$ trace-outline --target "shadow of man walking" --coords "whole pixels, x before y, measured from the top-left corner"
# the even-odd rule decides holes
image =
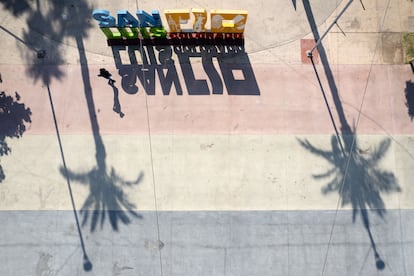
[[[120,117],[123,118],[125,114],[121,111],[121,106],[119,100],[119,91],[117,87],[112,83],[110,84],[113,90],[114,96],[113,111],[118,114],[119,114]]]
[[[116,81],[112,79],[112,74],[104,68],[100,68],[100,73],[97,75],[100,77],[104,77],[102,78],[108,79],[108,83],[109,85],[113,85]]]

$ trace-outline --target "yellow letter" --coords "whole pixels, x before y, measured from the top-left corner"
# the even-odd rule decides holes
[[[220,10],[213,9],[211,12],[211,32],[224,33],[244,33],[245,26],[247,19],[248,12],[244,10]]]
[[[205,9],[192,9],[192,13],[193,13],[195,18],[193,26],[193,31],[196,32],[204,32],[206,31],[205,26],[207,19],[207,13]]]
[[[169,31],[172,32],[181,32],[181,24],[187,24],[189,19],[190,19],[190,10],[188,9],[175,9],[173,10],[165,10],[164,12],[169,27]]]

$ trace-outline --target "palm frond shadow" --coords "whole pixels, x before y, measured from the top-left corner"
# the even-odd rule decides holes
[[[63,24],[55,24],[60,27],[56,29],[50,27],[46,33],[44,32],[45,26],[50,26],[50,22],[57,22],[53,20],[54,10],[52,9],[46,12],[44,9],[45,3],[36,2],[36,8],[30,11],[27,22],[28,29],[24,30],[21,41],[26,47],[17,47],[30,65],[27,68],[26,73],[36,81],[40,80],[45,84],[50,84],[52,79],[60,80],[64,77],[64,73],[61,68],[56,65],[64,64],[64,59],[60,48],[58,42],[63,40],[66,35],[63,28]],[[28,47],[31,51],[27,51]]]
[[[355,134],[352,135],[344,135],[341,137],[344,142],[346,151],[344,154],[339,145],[337,137],[333,135],[331,138],[331,149],[327,150],[315,147],[308,139],[298,139],[299,144],[311,153],[323,158],[330,166],[325,172],[313,175],[314,179],[319,180],[328,179],[328,182],[322,187],[321,192],[325,195],[337,192],[340,197],[341,207],[352,205],[352,219],[354,223],[358,214],[360,214],[364,226],[368,233],[375,257],[376,261],[376,265],[379,270],[384,268],[385,264],[381,259],[377,250],[370,228],[369,216],[367,210],[369,209],[383,219],[386,212],[386,207],[381,195],[385,193],[402,192],[395,175],[393,173],[380,167],[380,162],[385,156],[391,144],[391,140],[387,138],[381,141],[376,147],[363,150],[358,146]]]
[[[391,144],[391,140],[388,138],[383,140],[372,150],[365,150],[361,149],[355,144],[352,151],[345,155],[341,152],[336,136],[331,136],[331,150],[325,150],[319,149],[314,146],[306,139],[304,140],[298,139],[300,145],[312,153],[325,159],[331,166],[326,172],[312,175],[316,179],[329,179],[329,181],[322,189],[322,193],[326,195],[333,192],[338,192],[341,198],[341,207],[351,204],[353,211],[353,221],[355,221],[355,217],[358,212],[364,209],[371,209],[382,218],[386,211],[384,202],[380,193],[402,192],[397,180],[392,172],[380,168],[379,164],[386,154]],[[353,140],[352,135],[348,135],[343,140]]]
[[[136,180],[132,181],[124,181],[112,167],[109,174],[105,169],[98,166],[85,173],[76,173],[67,169],[67,177],[72,180],[88,186],[90,190],[89,194],[80,210],[82,217],[82,227],[89,223],[91,232],[95,231],[98,224],[102,230],[106,218],[108,218],[113,230],[119,231],[119,222],[128,225],[131,221],[130,217],[141,218],[143,217],[135,211],[136,206],[128,198],[122,188],[138,185],[143,180],[143,172],[139,174]],[[60,169],[62,175],[65,175],[65,170],[62,166]]]
[[[93,27],[89,16],[92,12],[92,5],[86,1],[78,1],[74,0],[62,1],[52,1],[6,0],[1,3],[4,9],[16,15],[27,13],[28,15],[26,21],[27,28],[24,29],[21,38],[3,26],[0,26],[3,31],[15,38],[18,49],[27,62],[27,66],[26,73],[36,81],[40,80],[45,84],[50,84],[53,79],[62,80],[64,76],[64,72],[59,65],[67,63],[63,54],[63,49],[61,46],[67,44],[67,37],[79,37],[84,38],[88,36],[88,31]]]
[[[1,3],[4,9],[9,10],[15,16],[19,16],[26,12],[31,10],[29,3],[30,0],[3,0],[5,1],[1,1]]]

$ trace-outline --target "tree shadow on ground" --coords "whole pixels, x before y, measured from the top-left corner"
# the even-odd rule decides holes
[[[29,4],[29,1],[31,0],[2,0],[1,3],[5,9],[11,12],[15,16],[19,16],[24,13],[30,10],[31,8]]]
[[[56,41],[61,41],[65,37],[65,33],[61,28],[57,29],[52,28],[51,23],[53,20],[53,12],[51,11],[45,14],[42,8],[43,3],[37,2],[37,9],[32,11],[27,20],[27,25],[29,28],[24,31],[22,41],[23,41],[32,48],[32,51],[27,51],[27,47],[20,48],[28,63],[27,74],[36,81],[40,80],[49,85],[52,79],[57,79],[59,80],[65,75],[59,66],[65,62],[60,48]],[[53,24],[55,25],[62,26],[61,24]],[[52,37],[57,40],[52,40]]]
[[[7,155],[11,153],[11,149],[7,143],[7,138],[21,138],[26,129],[27,124],[31,123],[31,110],[25,106],[25,104],[20,102],[20,96],[16,91],[14,96],[7,95],[3,90],[0,94],[0,156]],[[6,176],[2,167],[0,163],[0,183],[4,180]]]
[[[377,268],[381,270],[385,267],[385,263],[381,259],[372,236],[370,228],[369,216],[367,210],[370,209],[383,219],[386,212],[385,204],[381,196],[382,193],[402,192],[397,180],[392,172],[380,168],[380,162],[386,154],[391,144],[391,140],[389,138],[382,140],[375,148],[362,149],[358,147],[356,138],[351,134],[342,136],[345,145],[346,155],[341,150],[336,136],[331,136],[331,150],[320,149],[314,146],[306,139],[304,140],[298,139],[299,143],[306,149],[312,153],[322,158],[329,163],[330,167],[326,172],[312,175],[316,180],[329,179],[328,183],[322,188],[322,193],[325,195],[335,192],[339,194],[341,201],[341,207],[352,205],[352,219],[355,223],[356,216],[360,213],[363,224],[368,233],[376,261]]]
[[[133,211],[133,205],[126,198],[121,186],[132,186],[142,180],[142,174],[139,174],[138,179],[132,182],[124,181],[120,178],[113,168],[109,173],[106,169],[106,157],[105,148],[100,133],[93,99],[87,59],[83,41],[88,35],[88,30],[93,26],[90,22],[92,11],[90,2],[83,0],[72,0],[62,1],[58,0],[44,1],[37,0],[20,2],[8,0],[2,5],[7,9],[16,14],[27,13],[27,25],[21,38],[6,29],[7,33],[15,38],[22,56],[26,59],[27,69],[26,73],[36,81],[42,81],[47,89],[63,165],[59,168],[64,177],[65,175],[84,257],[84,271],[92,270],[92,265],[87,256],[71,186],[70,180],[90,184],[90,194],[87,198],[81,211],[84,225],[90,221],[92,231],[96,228],[97,222],[103,223],[107,214],[113,228],[117,231],[119,222],[129,223],[129,217],[124,209],[135,217],[141,217]],[[66,167],[64,148],[61,141],[50,84],[53,79],[62,80],[64,73],[61,68],[66,62],[62,52],[66,46],[69,38],[74,38],[78,52],[84,90],[96,148],[96,158],[97,166],[85,173],[73,172]],[[13,5],[19,3],[17,7]]]
[[[296,10],[296,0],[292,0],[292,4],[295,10]]]
[[[60,44],[67,35],[65,28],[67,24],[61,17],[59,21],[56,18],[56,7],[65,5],[56,1],[42,1],[38,0],[34,1],[19,1],[7,0],[2,3],[5,9],[16,15],[20,15],[27,14],[26,19],[26,24],[27,28],[23,28],[22,35],[14,33],[4,26],[0,26],[6,34],[13,36],[16,41],[17,48],[20,52],[21,56],[25,58],[27,66],[26,73],[36,81],[39,80],[46,84],[50,83],[51,79],[61,79],[64,74],[58,65],[64,64],[64,59],[61,52]]]
[[[102,230],[105,219],[107,216],[114,231],[119,231],[119,221],[127,225],[131,222],[129,215],[136,218],[141,218],[143,217],[134,210],[136,206],[129,201],[123,190],[123,187],[131,187],[140,183],[143,177],[141,172],[135,181],[125,181],[115,172],[114,168],[111,168],[110,173],[107,172],[104,159],[103,162],[98,162],[98,166],[86,173],[76,173],[69,170],[67,172],[68,177],[72,180],[89,186],[90,192],[82,207],[80,212],[83,218],[82,221],[82,227],[90,221],[90,231],[95,231],[98,224],[99,223]],[[65,174],[63,166],[60,173]]]
[[[127,200],[125,194],[122,190],[122,186],[132,186],[142,180],[142,173],[139,174],[137,181],[133,182],[124,181],[118,175],[113,168],[107,173],[106,160],[106,151],[100,134],[91,86],[87,59],[83,39],[88,36],[88,30],[92,27],[91,20],[92,9],[91,4],[86,1],[67,0],[63,2],[59,0],[47,1],[34,0],[22,2],[15,6],[15,1],[8,1],[2,6],[14,13],[28,13],[27,20],[27,28],[23,32],[23,37],[19,38],[13,34],[8,33],[16,38],[18,45],[25,45],[20,48],[22,56],[27,60],[28,68],[26,73],[36,81],[40,80],[45,84],[48,90],[52,108],[53,110],[53,99],[49,84],[54,79],[61,80],[64,75],[60,65],[65,64],[61,46],[67,38],[74,38],[78,51],[84,88],[96,149],[96,158],[97,166],[86,173],[78,173],[70,170],[63,165],[60,169],[61,173],[70,180],[78,181],[83,184],[88,183],[90,187],[90,192],[80,212],[83,217],[82,226],[90,221],[92,231],[96,229],[98,218],[102,225],[107,216],[113,229],[118,230],[119,221],[126,223],[130,221],[127,213],[135,217],[141,217],[133,210],[134,206]],[[55,126],[59,137],[57,118],[55,118]],[[64,157],[63,146],[60,144],[63,161]],[[118,101],[117,112],[120,107]]]
[[[89,194],[82,207],[80,212],[83,217],[82,226],[90,222],[90,231],[95,231],[99,220],[101,229],[107,215],[113,230],[118,231],[118,227],[119,221],[125,224],[129,224],[131,220],[128,215],[139,219],[143,217],[134,211],[136,206],[130,202],[123,190],[124,187],[131,187],[140,183],[143,177],[143,172],[140,173],[135,181],[127,181],[122,179],[112,167],[108,173],[106,162],[106,150],[101,136],[91,87],[90,86],[89,74],[86,57],[84,51],[80,51],[81,61],[86,66],[81,67],[85,88],[85,95],[92,129],[96,152],[95,154],[97,166],[93,168],[88,172],[83,173],[75,172],[63,166],[60,168],[61,174],[76,182],[89,185]]]
[[[137,218],[142,218],[139,214],[134,211],[135,205],[130,202],[123,190],[125,186],[131,187],[139,183],[143,177],[143,172],[139,173],[136,181],[125,181],[119,176],[113,167],[108,173],[106,162],[106,150],[100,132],[92,90],[87,58],[83,40],[87,33],[83,31],[71,28],[72,32],[70,34],[75,38],[79,56],[82,79],[84,87],[84,93],[86,100],[95,146],[96,167],[85,173],[77,173],[67,168],[61,167],[61,173],[70,179],[84,184],[88,184],[90,192],[81,209],[81,213],[83,217],[82,225],[86,225],[89,221],[91,231],[95,231],[97,225],[100,220],[101,229],[107,215],[113,230],[118,231],[119,227],[119,222],[126,224],[130,224],[130,216]],[[75,10],[83,13],[87,12],[88,16],[82,16],[78,13],[73,15],[73,18],[77,20],[75,25],[84,26],[91,26],[88,20],[92,13],[91,7],[87,3],[82,1],[83,5],[75,4]]]
[[[1,29],[16,40],[16,45],[20,52],[21,56],[26,59],[26,74],[33,78],[34,82],[40,80],[46,87],[59,146],[63,163],[65,164],[64,152],[60,137],[53,101],[51,90],[49,85],[52,79],[56,79],[60,80],[64,75],[59,65],[63,64],[63,58],[59,45],[67,34],[64,28],[65,24],[61,19],[59,23],[53,20],[56,16],[56,5],[66,6],[67,1],[42,1],[38,0],[32,1],[24,1],[7,0],[2,2],[3,6],[15,15],[21,15],[28,12],[27,21],[27,26],[23,30],[23,35],[21,37],[1,25]],[[83,269],[86,271],[91,271],[93,266],[88,257],[79,223],[76,207],[74,201],[70,182],[67,179],[67,184],[79,237],[83,255]],[[83,30],[82,26],[78,29]],[[85,1],[77,1],[82,3]]]
[[[371,232],[369,218],[367,210],[370,209],[383,219],[386,211],[384,200],[382,200],[381,193],[401,192],[401,190],[393,173],[389,171],[383,170],[379,167],[381,161],[390,147],[391,139],[385,139],[378,144],[372,151],[359,148],[355,127],[351,129],[346,117],[333,74],[328,61],[327,55],[322,43],[317,46],[320,58],[339,120],[340,124],[340,134],[337,129],[336,124],[329,105],[326,98],[325,90],[320,79],[319,74],[311,55],[311,62],[336,133],[331,139],[331,150],[318,149],[307,140],[298,140],[303,147],[312,153],[324,158],[331,166],[325,173],[314,175],[314,179],[321,179],[330,178],[330,181],[322,189],[322,194],[327,194],[333,192],[338,192],[341,200],[341,207],[351,204],[352,208],[352,218],[354,223],[358,213],[360,213],[363,224],[369,236],[375,259],[377,269],[381,270],[385,268],[385,264],[380,256]],[[313,14],[310,2],[309,0],[302,0],[308,21],[312,32],[316,42],[321,39]]]
[[[405,95],[406,99],[406,105],[408,109],[408,114],[411,120],[412,121],[414,117],[414,83],[410,80],[411,81],[406,81]]]

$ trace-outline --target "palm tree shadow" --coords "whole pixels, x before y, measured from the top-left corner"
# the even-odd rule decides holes
[[[20,96],[16,91],[14,97],[6,94],[3,90],[0,94],[0,156],[7,155],[11,152],[11,149],[7,143],[6,139],[11,138],[21,138],[26,129],[26,124],[31,123],[31,117],[32,113],[30,109],[26,107],[24,103],[20,103]],[[6,176],[4,172],[3,168],[0,163],[0,183],[4,180]]]
[[[67,168],[60,167],[61,174],[72,180],[89,186],[89,194],[81,208],[82,222],[83,227],[89,222],[91,232],[95,231],[98,224],[98,222],[103,229],[104,221],[108,218],[113,230],[119,231],[119,221],[128,225],[131,221],[130,217],[141,218],[143,217],[133,210],[137,207],[131,202],[123,191],[123,187],[131,187],[141,183],[144,174],[140,172],[135,181],[127,181],[122,179],[112,167],[108,173],[106,162],[106,150],[100,132],[92,90],[88,65],[88,61],[83,40],[87,33],[85,29],[79,30],[76,28],[72,28],[68,31],[68,35],[75,38],[79,56],[84,92],[95,145],[96,167],[92,168],[89,172],[81,173],[75,172]],[[77,26],[92,26],[87,17],[92,13],[90,4],[83,1],[76,4],[73,16],[74,22]]]
[[[78,51],[85,96],[95,142],[97,166],[85,173],[79,173],[66,168],[65,164],[60,167],[60,172],[69,179],[90,185],[90,192],[81,210],[83,226],[90,221],[91,225],[91,230],[95,230],[99,220],[102,227],[104,220],[108,218],[114,230],[118,230],[119,222],[130,223],[130,216],[141,217],[133,210],[134,206],[127,198],[122,189],[126,186],[134,186],[142,180],[142,172],[135,181],[124,181],[113,168],[107,173],[105,148],[99,130],[92,91],[85,48],[82,40],[89,35],[88,31],[93,27],[90,18],[92,11],[92,6],[89,2],[84,0],[54,1],[46,2],[38,0],[31,1],[25,0],[20,1],[14,0],[7,0],[1,5],[14,14],[27,13],[26,28],[21,39],[3,27],[3,31],[15,38],[18,45],[22,55],[29,65],[26,73],[36,81],[39,80],[43,82],[49,91],[49,96],[53,114],[54,115],[52,96],[49,85],[53,79],[61,80],[64,75],[60,65],[66,63],[61,52],[60,43],[64,43],[67,38],[74,37]],[[58,137],[59,135],[55,117],[55,125]],[[50,22],[55,22],[52,27]],[[61,149],[63,159],[63,149]]]
[[[30,66],[27,67],[27,74],[32,77],[35,81],[40,80],[46,84],[50,84],[52,79],[61,79],[64,75],[63,71],[58,65],[66,63],[65,62],[58,43],[64,40],[66,35],[65,27],[66,23],[62,19],[58,20],[56,19],[56,10],[55,8],[59,6],[58,3],[53,2],[53,8],[50,8],[46,2],[35,0],[35,6],[28,9],[29,15],[27,18],[27,23],[28,29],[24,30],[22,39],[15,39],[20,42],[18,45],[24,44],[24,47],[19,47],[20,52],[25,58]],[[55,24],[56,28],[49,28],[45,32],[45,26],[50,26],[51,22],[56,22],[59,21],[60,24]]]
[[[385,264],[378,253],[371,231],[368,213],[368,208],[378,215],[383,219],[386,211],[385,206],[380,193],[402,192],[393,173],[380,168],[380,162],[388,150],[391,143],[391,139],[385,139],[378,144],[372,151],[359,148],[355,128],[352,129],[347,121],[345,114],[333,74],[328,61],[327,54],[321,42],[318,46],[319,56],[322,64],[341,126],[341,133],[336,132],[336,136],[332,136],[331,141],[332,150],[327,150],[319,149],[312,145],[307,139],[298,141],[303,147],[312,153],[325,159],[332,166],[324,173],[312,176],[316,179],[329,179],[329,181],[322,189],[322,194],[326,194],[337,191],[340,197],[342,206],[352,205],[352,218],[354,223],[358,213],[360,213],[363,224],[369,236],[372,248],[374,252],[377,270],[381,270],[385,268]],[[311,30],[316,41],[320,41],[321,37],[312,11],[310,0],[302,0],[305,11]],[[311,61],[323,95],[326,98],[325,91],[320,80],[319,75],[313,60],[311,56]],[[334,128],[336,129],[335,122],[333,121]],[[330,111],[329,106],[327,105],[329,113]]]
[[[27,61],[27,67],[26,74],[32,77],[36,81],[41,80],[47,89],[47,91],[58,142],[60,149],[63,166],[66,171],[66,166],[63,147],[61,141],[55,112],[51,90],[49,85],[53,79],[61,79],[64,75],[60,65],[65,63],[59,46],[68,35],[73,35],[72,30],[81,36],[86,36],[86,30],[92,26],[87,21],[89,17],[84,15],[90,15],[91,11],[87,2],[83,0],[73,1],[56,1],[24,0],[6,0],[1,3],[5,9],[17,15],[28,13],[26,21],[27,25],[23,30],[22,38],[2,26],[0,28],[7,34],[13,37],[21,54]],[[87,255],[82,233],[80,229],[76,207],[74,201],[70,182],[67,177],[68,192],[70,196],[77,228],[83,254],[83,267],[86,272],[92,270],[92,264]],[[68,18],[72,18],[73,14],[85,19],[85,23],[78,20],[65,20]],[[74,23],[79,23],[74,27]]]
[[[123,187],[131,187],[140,183],[143,178],[143,173],[141,172],[135,181],[124,181],[115,171],[112,167],[110,173],[107,173],[106,168],[98,165],[98,166],[85,173],[76,173],[67,169],[67,176],[72,180],[89,186],[90,192],[81,209],[80,212],[82,216],[82,226],[85,226],[90,220],[90,228],[91,232],[95,231],[99,223],[102,230],[106,217],[108,217],[113,230],[118,231],[119,229],[119,222],[126,224],[131,223],[130,216],[137,218],[141,218],[143,217],[134,210],[136,206],[132,203],[129,200],[123,191]],[[64,176],[65,172],[63,167],[60,168],[61,172]]]
[[[108,217],[113,230],[118,231],[119,220],[125,224],[131,223],[130,216],[137,218],[142,218],[142,216],[135,212],[135,205],[131,203],[123,191],[123,187],[131,187],[140,183],[143,177],[142,171],[135,181],[127,181],[122,179],[112,167],[108,173],[106,162],[106,151],[100,131],[92,90],[90,83],[90,76],[87,64],[87,60],[81,39],[77,37],[79,45],[79,52],[81,63],[81,70],[84,86],[84,90],[95,146],[96,167],[92,168],[89,172],[81,173],[75,172],[65,167],[60,168],[60,173],[69,179],[89,186],[90,192],[80,211],[83,218],[82,223],[84,227],[90,220],[90,228],[91,232],[95,231],[99,221],[102,230],[106,217]]]
[[[339,194],[341,201],[341,207],[352,205],[352,219],[355,223],[356,215],[360,214],[365,229],[367,230],[375,256],[377,268],[381,270],[385,267],[385,263],[381,260],[371,233],[369,218],[367,210],[369,209],[383,219],[386,212],[385,204],[381,196],[382,193],[402,192],[397,180],[392,172],[380,168],[380,162],[386,154],[391,144],[391,140],[387,138],[383,140],[372,150],[359,148],[355,135],[346,135],[342,136],[346,150],[346,154],[343,153],[340,147],[336,136],[331,136],[331,150],[320,149],[314,146],[306,139],[298,139],[299,144],[312,153],[323,158],[329,163],[330,167],[326,172],[319,174],[314,174],[313,178],[317,180],[328,179],[328,183],[322,188],[322,194],[326,195],[335,192]]]

